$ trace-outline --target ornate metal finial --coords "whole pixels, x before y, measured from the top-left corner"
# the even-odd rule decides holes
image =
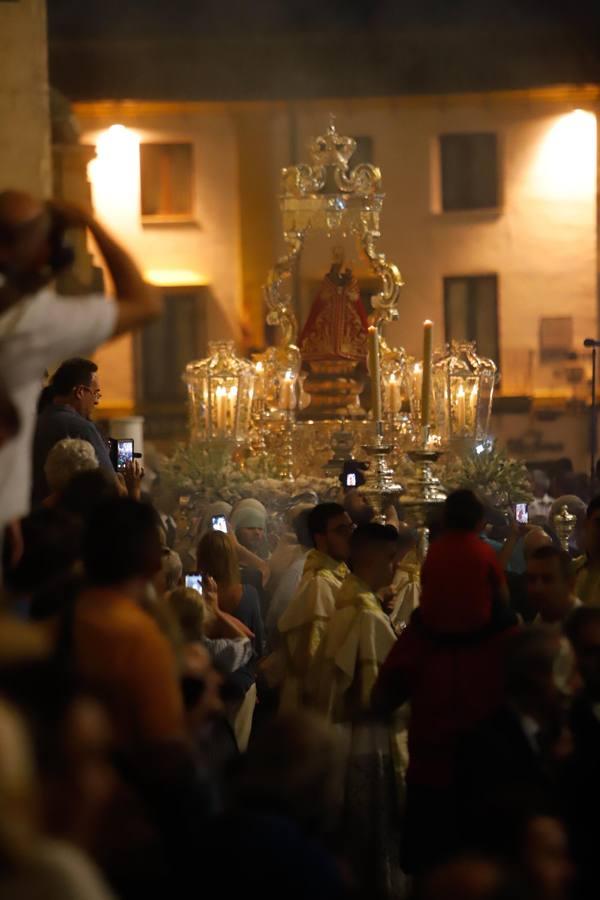
[[[569,552],[569,545],[570,539],[575,529],[577,522],[577,516],[570,513],[567,505],[563,505],[560,511],[553,519],[553,523],[562,548],[565,552]]]
[[[325,191],[327,180],[327,168],[331,167],[333,171],[334,184],[337,189],[333,194],[340,192],[346,195],[355,194],[360,197],[371,196],[381,189],[382,176],[379,168],[369,163],[362,163],[350,170],[350,161],[356,149],[356,142],[352,137],[340,135],[336,129],[334,116],[330,115],[329,124],[325,132],[310,141],[308,145],[311,162],[282,169],[282,189],[284,197],[308,198],[312,195],[322,193],[331,195],[331,191]],[[379,196],[379,210],[384,196]]]

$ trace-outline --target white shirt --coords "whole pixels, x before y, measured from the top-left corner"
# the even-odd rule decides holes
[[[89,354],[113,334],[117,317],[117,304],[100,295],[69,297],[58,296],[52,289],[46,288],[35,295],[21,301],[0,316],[0,375],[20,417],[20,429],[17,436],[0,447],[0,531],[9,521],[26,515],[30,507],[32,468],[32,442],[37,402],[44,374],[47,369],[69,357]]]

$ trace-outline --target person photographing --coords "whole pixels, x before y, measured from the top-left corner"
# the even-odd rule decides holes
[[[127,252],[91,214],[74,206],[43,202],[24,192],[9,190],[0,193],[0,381],[20,423],[19,431],[0,446],[0,531],[29,511],[31,490],[31,448],[37,401],[45,372],[59,360],[88,353],[109,339],[139,327],[161,313],[160,299],[146,284],[136,264]],[[114,288],[114,299],[93,292],[76,296],[59,296],[52,285],[55,278],[74,264],[74,254],[66,239],[66,231],[72,228],[83,228],[90,232],[104,261]]]

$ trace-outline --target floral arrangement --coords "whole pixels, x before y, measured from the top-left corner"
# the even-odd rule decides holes
[[[454,457],[447,462],[440,476],[448,492],[460,488],[471,488],[496,508],[507,509],[517,503],[530,502],[532,498],[530,475],[525,465],[522,461],[508,457],[505,451],[497,448],[496,443],[483,445],[481,451],[474,450],[464,457]]]
[[[243,498],[252,497],[263,503],[268,510],[273,512],[285,510],[292,499],[304,494],[313,493],[321,500],[332,498],[339,493],[340,485],[338,480],[334,478],[301,475],[289,481],[283,481],[273,476],[271,472],[264,470],[260,459],[254,458],[240,459],[221,455],[217,457],[199,446],[192,443],[187,445],[179,445],[173,456],[162,459],[160,470],[161,478],[181,496],[188,496],[191,502],[207,505],[220,499],[233,505]]]

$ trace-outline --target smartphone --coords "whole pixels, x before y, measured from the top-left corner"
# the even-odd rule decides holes
[[[515,518],[517,523],[522,524],[528,524],[528,504],[524,503],[519,503],[515,505]]]
[[[212,530],[220,531],[227,534],[227,524],[226,517],[222,515],[218,515],[216,516],[212,516],[211,521],[211,526]]]
[[[127,464],[133,460],[134,456],[134,443],[133,439],[117,439],[117,471],[123,470]]]
[[[356,473],[350,472],[346,474],[345,485],[347,487],[356,487],[356,483],[357,481],[356,477]]]
[[[185,576],[185,584],[186,588],[190,588],[202,595],[202,575],[198,573],[193,573]]]

